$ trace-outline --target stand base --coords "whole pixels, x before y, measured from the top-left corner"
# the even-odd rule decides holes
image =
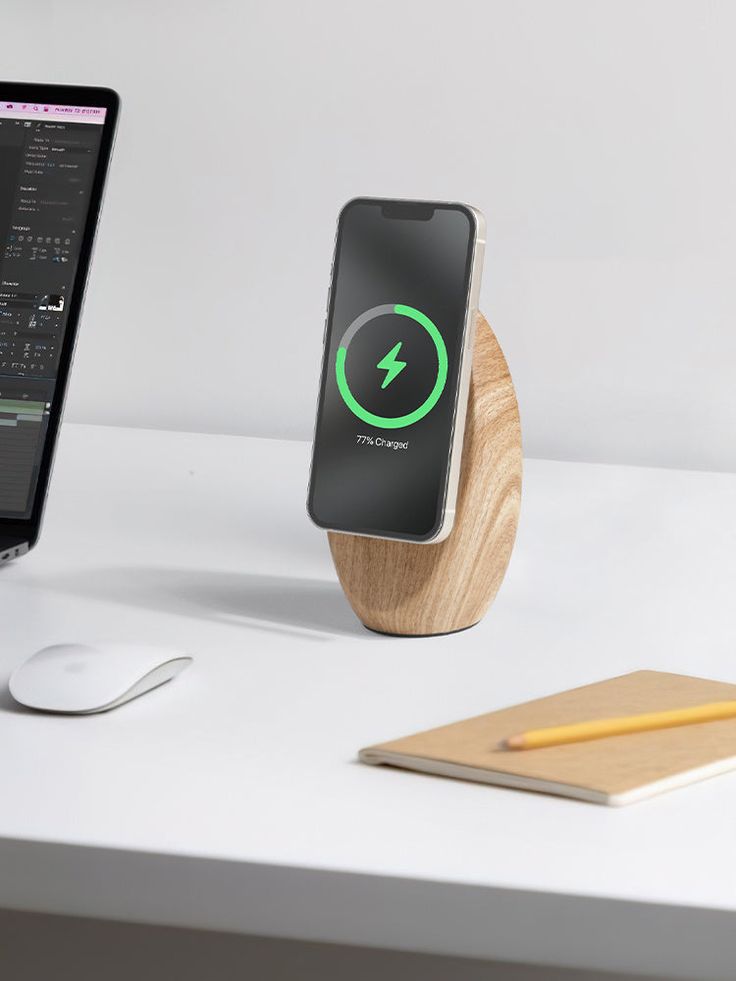
[[[452,633],[473,626],[483,617],[500,587],[512,552],[520,508],[522,461],[520,422],[514,388],[503,353],[486,319],[478,316],[460,481],[454,525],[449,537],[440,543],[424,545],[328,532],[329,545],[341,585],[357,617],[372,631],[397,636],[429,636]]]
[[[478,622],[457,628],[452,630],[429,634],[417,634],[393,633],[371,627],[364,623],[363,626],[371,632],[389,637],[414,638],[427,638],[447,636],[469,630],[476,626]]]

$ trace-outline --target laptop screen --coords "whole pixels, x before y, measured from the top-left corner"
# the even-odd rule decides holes
[[[26,519],[30,516],[50,414],[56,409],[55,396],[59,360],[76,276],[106,115],[106,108],[0,101],[0,518]]]

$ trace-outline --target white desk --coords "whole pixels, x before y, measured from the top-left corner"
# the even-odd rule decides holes
[[[455,636],[425,640],[387,639],[367,632],[355,621],[334,579],[324,536],[309,524],[304,509],[308,444],[67,425],[62,438],[44,533],[37,551],[0,572],[4,634],[0,659],[0,681],[30,652],[52,642],[110,637],[180,645],[197,653],[196,665],[172,683],[108,715],[84,718],[46,717],[17,710],[7,695],[0,696],[0,906],[452,954],[688,977],[732,979],[736,954],[736,772],[623,810],[357,765],[355,751],[366,744],[645,666],[736,680],[736,476],[533,461],[527,463],[520,535],[508,577],[490,614],[480,626]]]

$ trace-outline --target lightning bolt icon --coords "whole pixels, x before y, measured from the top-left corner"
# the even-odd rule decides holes
[[[405,361],[397,360],[397,356],[403,343],[399,342],[375,365],[378,369],[386,371],[386,375],[380,388],[384,389],[394,380],[407,365]]]

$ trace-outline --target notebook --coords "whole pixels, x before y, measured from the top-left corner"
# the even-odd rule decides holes
[[[498,745],[513,734],[527,730],[610,717],[688,707],[710,702],[736,699],[736,685],[689,676],[646,670],[642,670],[486,714],[360,750],[359,759],[366,764],[382,764],[439,775],[574,798],[613,806],[629,804],[736,768],[736,718],[530,750],[510,751]]]

